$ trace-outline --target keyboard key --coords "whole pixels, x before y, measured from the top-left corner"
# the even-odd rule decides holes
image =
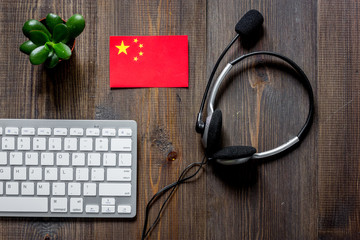
[[[115,213],[115,206],[102,206],[102,213]]]
[[[9,167],[0,167],[0,180],[10,180],[11,178],[11,168]]]
[[[46,150],[46,138],[37,138],[37,137],[33,139],[33,150]]]
[[[118,136],[128,136],[126,137],[132,136],[132,130],[128,128],[121,128],[123,129],[119,129],[118,134]]]
[[[72,181],[73,179],[73,168],[61,168],[60,171],[60,180],[65,181]]]
[[[86,205],[86,212],[89,213],[98,213],[99,211],[99,205]]]
[[[44,175],[45,180],[49,180],[53,181],[57,180],[58,176],[58,169],[56,168],[45,168],[45,177]]]
[[[131,161],[132,156],[131,153],[120,153],[119,156],[119,166],[126,166],[130,167],[132,163],[131,164],[132,159]]]
[[[84,196],[96,196],[97,188],[96,184],[94,183],[85,183],[84,186]]]
[[[83,153],[73,153],[72,156],[72,165],[75,166],[84,166],[85,164],[85,154]]]
[[[60,152],[62,153],[57,153],[56,156],[56,161],[58,166],[69,166],[69,153],[64,153]]]
[[[54,153],[50,153],[46,152],[45,153],[41,153],[41,165],[45,165],[43,166],[50,165],[54,165]]]
[[[131,151],[131,147],[132,141],[130,138],[126,138],[122,139],[118,138],[116,139],[111,139],[111,151]]]
[[[21,194],[24,195],[34,195],[34,183],[32,182],[22,182],[21,187]]]
[[[87,168],[76,168],[76,181],[88,181],[89,179],[89,169]]]
[[[91,173],[91,180],[94,181],[104,181],[104,169],[102,168],[92,168]]]
[[[0,212],[48,212],[48,198],[28,197],[0,197]]]
[[[131,196],[131,184],[129,183],[99,183],[99,196]]]
[[[36,152],[26,152],[25,155],[25,164],[28,165],[38,165],[38,153]]]
[[[118,210],[117,208],[118,213],[131,213],[131,206],[127,205],[118,205]]]
[[[26,167],[14,167],[13,175],[13,179],[16,180],[26,180],[27,178],[27,173],[26,175],[27,169]]]
[[[48,183],[43,182],[39,182],[38,184],[37,182],[37,195],[42,196],[49,196],[50,194],[50,184]]]
[[[106,138],[97,138],[95,142],[95,151],[108,151],[108,139]]]
[[[67,198],[51,198],[51,212],[67,213]]]
[[[51,134],[51,128],[38,128],[38,135],[41,136],[50,136]]]
[[[116,166],[116,154],[114,153],[104,153],[103,158],[103,165],[106,166]]]
[[[6,165],[7,163],[7,152],[0,152],[0,165]]]
[[[83,129],[81,128],[71,128],[70,131],[70,135],[73,136],[83,136]]]
[[[6,182],[5,186],[6,190],[6,195],[18,195],[19,193],[19,183],[17,182]]]
[[[19,137],[17,140],[17,149],[20,150],[30,150],[30,138],[28,137]]]
[[[9,158],[10,164],[11,165],[22,165],[23,163],[23,154],[20,152],[12,152],[8,155],[10,155],[10,160]]]
[[[34,136],[35,134],[35,128],[22,128],[21,130],[21,134],[24,136]]]
[[[62,143],[61,138],[49,138],[48,149],[51,151],[58,151],[62,150],[62,145],[61,145]]]
[[[115,205],[115,198],[102,198],[102,205]]]
[[[42,168],[40,167],[30,167],[29,170],[29,180],[35,180],[39,181],[42,180]]]
[[[131,169],[125,168],[127,169],[119,168],[108,168],[107,171],[107,181],[131,181]]]
[[[15,127],[6,127],[5,130],[5,134],[8,135],[18,135],[19,133],[19,128]]]
[[[0,195],[3,195],[3,182],[0,182]]]
[[[54,182],[52,185],[52,194],[55,196],[64,196],[65,194],[65,183],[59,182]]]
[[[89,153],[88,156],[88,165],[91,166],[100,166],[100,159],[101,155],[98,153]]]
[[[13,137],[3,137],[2,140],[2,150],[14,150],[15,148],[15,138]]]
[[[81,184],[79,183],[69,183],[68,186],[68,195],[71,196],[80,196],[81,194]]]
[[[76,151],[77,149],[77,139],[75,138],[65,138],[64,141],[64,149],[67,151]]]
[[[3,128],[1,127],[0,127],[0,134],[1,136],[3,132]]]
[[[83,199],[81,198],[71,198],[70,201],[70,212],[75,213],[82,213],[83,211]]]
[[[100,129],[98,128],[87,128],[86,131],[86,136],[99,136],[100,134]]]
[[[54,136],[67,136],[67,128],[54,128]]]
[[[92,151],[93,147],[92,148],[93,142],[92,138],[80,138],[80,151]]]
[[[116,136],[116,130],[112,128],[105,128],[103,129],[102,130],[102,136],[111,136],[109,137],[113,136]]]

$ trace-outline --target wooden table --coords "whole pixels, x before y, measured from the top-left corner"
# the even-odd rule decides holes
[[[254,8],[262,12],[265,20],[263,36],[256,44],[245,49],[237,42],[220,66],[221,70],[228,61],[239,55],[256,50],[268,50],[284,54],[299,64],[307,74],[313,87],[316,101],[316,114],[313,126],[305,141],[294,151],[273,161],[258,161],[229,169],[210,164],[206,166],[196,180],[181,186],[168,205],[159,223],[149,239],[360,239],[360,161],[360,83],[359,78],[360,6],[357,0],[340,1],[336,0],[284,0],[160,1],[76,0],[62,1],[38,1],[2,0],[0,4],[0,118],[98,119],[135,119],[138,125],[138,214],[135,220],[0,218],[0,239],[140,239],[145,206],[152,195],[165,185],[176,180],[182,169],[190,163],[201,160],[204,152],[200,142],[200,136],[194,132],[194,124],[208,76],[219,54],[235,34],[234,27],[239,18],[248,10]],[[279,68],[279,63],[268,58],[256,57],[236,68],[223,89],[217,105],[223,112],[223,145],[252,145],[262,151],[278,146],[297,133],[305,120],[308,109],[307,95],[291,70]],[[189,35],[189,88],[176,88],[109,89],[109,39],[110,35]],[[25,39],[21,31],[23,23],[30,18],[41,19],[50,12],[56,13],[66,19],[75,13],[83,14],[87,23],[84,33],[78,39],[73,57],[51,71],[39,66],[32,66],[18,48]],[[172,151],[177,153],[176,161],[168,161],[167,156]],[[156,203],[150,215],[153,220],[161,203]]]

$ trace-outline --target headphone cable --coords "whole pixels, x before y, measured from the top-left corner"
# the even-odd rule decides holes
[[[204,155],[202,162],[195,162],[188,165],[181,173],[177,181],[170,184],[166,186],[160,190],[151,198],[146,207],[146,212],[144,222],[143,230],[141,239],[144,240],[150,233],[154,228],[159,221],[160,219],[161,214],[163,211],[167,203],[176,190],[178,186],[184,183],[194,177],[198,174],[203,165],[207,165],[208,160]],[[156,218],[153,222],[153,223],[148,230],[147,228],[148,219],[149,215],[149,212],[152,205],[158,198],[170,190],[171,188],[171,191],[168,196],[167,196],[160,209]],[[186,173],[195,166],[198,166],[197,170],[191,175],[187,177],[185,177]]]

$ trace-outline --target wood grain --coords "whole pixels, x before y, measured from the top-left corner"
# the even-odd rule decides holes
[[[97,72],[98,87],[96,94],[96,118],[103,119],[111,118],[124,119],[135,119],[138,124],[138,164],[139,168],[138,177],[138,205],[138,215],[136,222],[126,223],[119,225],[114,223],[113,227],[106,226],[106,236],[116,233],[123,233],[127,236],[133,236],[137,239],[141,238],[140,231],[144,218],[146,204],[155,193],[166,185],[176,180],[181,169],[192,162],[201,160],[201,149],[194,132],[194,121],[200,100],[200,95],[205,84],[205,54],[206,49],[205,40],[205,1],[189,1],[183,3],[179,1],[134,1],[109,1],[103,2],[99,1],[98,6],[99,31],[104,31],[98,35],[98,61],[105,64],[99,65]],[[189,35],[189,88],[154,88],[109,90],[108,45],[109,38],[102,36],[121,35]],[[194,238],[201,239],[205,238],[206,215],[204,206],[201,200],[205,194],[205,177],[195,183],[184,186],[172,199],[166,210],[158,227],[153,232],[150,238],[167,239],[189,239]],[[174,162],[167,161],[167,155],[173,151],[179,154]],[[149,221],[154,221],[160,204],[155,204]],[[188,231],[189,225],[199,225],[199,231]],[[196,21],[200,24],[192,24]]]
[[[359,217],[360,205],[359,184],[359,155],[360,151],[359,136],[359,125],[360,121],[359,106],[360,101],[359,92],[360,85],[359,78],[359,52],[358,48],[360,39],[359,34],[359,27],[360,7],[358,1],[319,1],[319,54],[318,58],[319,74],[319,138],[318,142],[319,154],[319,239],[358,239],[360,222]]]
[[[167,206],[160,223],[154,230],[149,239],[359,239],[360,224],[359,171],[360,134],[359,125],[360,84],[359,77],[359,28],[360,10],[358,1],[310,0],[181,1],[159,0],[110,0],[106,1],[88,0],[49,1],[39,0],[2,0],[0,4],[0,118],[104,119],[132,119],[138,122],[138,192],[137,217],[133,220],[0,218],[0,239],[140,239],[146,203],[160,188],[176,180],[181,170],[190,163],[201,160],[203,153],[199,137],[194,130],[195,120],[207,79],[218,56],[234,35],[234,25],[245,12],[255,7],[264,14],[264,31],[259,41],[245,48],[237,41],[219,67],[220,71],[228,61],[244,53],[259,50],[275,51],[289,57],[301,66],[308,76],[315,92],[316,106],[315,122],[307,138],[295,151],[271,161],[255,161],[238,167],[226,168],[213,164],[208,165],[195,180],[180,187]],[[307,95],[292,70],[281,62],[268,57],[255,57],[234,68],[222,89],[216,106],[223,111],[223,145],[252,145],[260,151],[268,150],[285,142],[297,133],[305,120],[308,109]],[[178,88],[109,89],[109,35],[189,35],[189,88]],[[84,15],[87,23],[84,33],[77,39],[75,52],[71,60],[63,62],[53,71],[29,63],[27,56],[17,50],[25,39],[21,31],[23,23],[30,18],[40,19],[51,11],[68,19],[74,12]],[[177,153],[176,161],[168,161],[167,156],[172,151]],[[149,218],[154,219],[160,206],[156,203]]]
[[[207,174],[207,193],[208,223],[211,227],[207,229],[208,239],[316,239],[316,156],[314,132],[311,132],[307,139],[298,149],[283,157],[270,162],[258,162],[230,169],[214,167],[213,174]],[[297,80],[297,76],[280,62],[268,57],[255,57],[240,66],[236,66],[233,70],[219,100],[218,107],[223,111],[223,133],[224,145],[253,145],[260,151],[268,150],[282,144],[296,134],[304,122],[308,109],[307,95]],[[208,66],[209,70],[220,52],[234,34],[231,30],[241,15],[252,8],[259,9],[264,15],[264,33],[259,42],[249,49],[244,49],[237,45],[227,59],[233,59],[243,53],[258,50],[274,51],[288,56],[300,65],[307,74],[314,88],[316,89],[316,25],[308,23],[316,22],[316,3],[312,1],[275,1],[253,1],[249,2],[229,1],[227,3],[209,4],[208,11],[208,48],[217,50],[208,52]],[[228,12],[223,16],[219,12]]]

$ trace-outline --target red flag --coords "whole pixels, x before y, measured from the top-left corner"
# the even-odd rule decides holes
[[[110,88],[117,88],[150,87],[188,87],[188,40],[187,36],[110,36]]]

